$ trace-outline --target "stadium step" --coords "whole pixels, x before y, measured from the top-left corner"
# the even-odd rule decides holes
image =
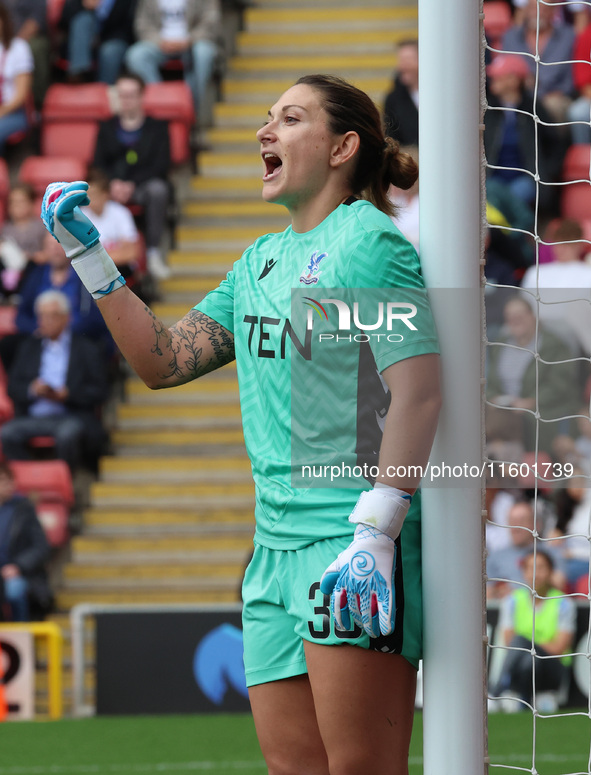
[[[188,196],[192,199],[203,199],[207,201],[228,200],[234,200],[237,196],[258,202],[261,198],[261,182],[260,175],[246,178],[236,178],[229,184],[228,179],[200,174],[190,182]],[[260,148],[257,143],[255,153],[259,152]]]
[[[270,106],[277,98],[281,94],[293,85],[293,79],[288,77],[254,78],[246,79],[232,75],[224,81],[224,95],[226,103],[265,102]],[[231,143],[257,143],[251,128],[223,128],[213,127],[208,133],[208,138],[213,144]],[[374,77],[357,76],[351,80],[356,86],[366,92],[375,99],[380,101],[391,86],[391,73],[386,76]]]
[[[134,508],[122,509],[119,503],[114,508],[93,506],[85,512],[85,534],[90,535],[124,534],[128,533],[136,535],[152,533],[158,531],[163,534],[169,534],[228,535],[247,534],[252,535],[254,526],[253,507],[242,509],[237,507],[231,508],[229,503],[225,509],[220,509],[219,502],[208,508],[205,504],[199,501],[173,510],[144,507],[134,504]]]
[[[230,403],[237,402],[238,396],[238,385],[235,379],[212,381],[208,382],[204,378],[167,390],[165,394],[165,401],[168,406],[175,404],[187,404],[191,405],[199,401],[207,404],[211,401]],[[132,379],[126,387],[126,395],[129,403],[135,405],[146,405],[163,406],[162,391],[149,390],[142,381]]]
[[[410,32],[416,31],[417,19],[416,5],[407,3],[397,6],[393,3],[383,6],[377,3],[367,4],[359,2],[350,7],[340,6],[336,14],[332,3],[325,3],[320,0],[312,7],[302,7],[299,2],[295,4],[291,3],[282,7],[273,6],[248,8],[245,14],[245,29],[251,33],[260,33],[264,32],[275,33],[283,26],[288,30],[286,37],[312,30],[316,33],[356,30],[360,32],[381,27],[393,31],[408,28]],[[304,66],[300,73],[325,71]]]
[[[321,50],[324,54],[338,55],[352,53],[385,53],[392,56],[395,43],[407,35],[405,30],[398,29],[394,30],[387,28],[360,30],[356,29],[348,30],[327,29],[320,31],[299,31],[292,30],[288,36],[278,36],[276,32],[256,32],[246,31],[239,33],[237,40],[241,55],[246,56],[252,54],[271,56],[306,53],[315,54]]]
[[[283,230],[276,223],[270,222],[257,227],[249,226],[234,228],[199,228],[187,226],[180,226],[177,231],[177,240],[182,250],[205,250],[216,249],[231,252],[238,258],[251,243],[261,234],[274,232]]]
[[[90,590],[86,589],[70,590],[61,589],[56,595],[56,606],[62,610],[69,610],[76,605],[82,604],[99,605],[113,604],[122,605],[142,605],[148,603],[164,605],[172,605],[182,603],[200,604],[205,603],[226,603],[239,601],[239,586],[234,589],[168,590],[158,587],[150,589],[143,588],[113,591],[102,589]]]
[[[248,481],[252,480],[250,464],[246,456],[242,457],[203,458],[198,461],[184,457],[168,457],[164,459],[157,457],[111,457],[102,458],[100,466],[100,482],[105,483],[131,482],[137,485],[143,481],[154,482],[183,482],[189,477],[193,482]]]

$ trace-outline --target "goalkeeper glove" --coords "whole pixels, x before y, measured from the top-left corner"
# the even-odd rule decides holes
[[[362,493],[349,519],[358,525],[352,542],[324,572],[319,586],[323,593],[332,595],[330,607],[338,630],[350,630],[355,623],[372,637],[391,634],[394,630],[396,610],[395,603],[394,576],[396,565],[396,540],[411,502],[411,496],[407,493],[388,486],[380,486],[373,490]]]
[[[47,188],[42,203],[41,218],[46,228],[62,246],[68,258],[72,259],[72,265],[84,285],[96,300],[124,285],[125,281],[116,266],[99,241],[100,233],[78,206],[90,204],[87,193],[88,184],[82,181],[77,181],[72,183],[59,182],[50,184]]]

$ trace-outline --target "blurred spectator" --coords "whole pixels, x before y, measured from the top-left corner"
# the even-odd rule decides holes
[[[489,227],[486,232],[485,241],[485,271],[486,279],[485,294],[487,331],[490,339],[494,338],[494,335],[503,321],[503,308],[511,293],[518,294],[517,288],[513,292],[508,286],[517,286],[525,269],[529,264],[525,241],[519,233],[503,228],[494,228],[495,226],[506,227],[511,226],[503,213],[487,201],[486,208],[486,216]]]
[[[34,63],[33,82],[33,94],[35,107],[40,110],[50,82],[50,42],[47,27],[47,0],[4,0],[4,4],[10,13],[15,36],[24,40],[29,44],[32,54]]]
[[[494,442],[491,426],[498,415],[498,423],[508,422],[521,437],[524,449],[528,451],[537,449],[550,454],[553,440],[557,435],[571,432],[571,421],[565,418],[575,414],[580,402],[581,390],[578,379],[577,364],[564,340],[539,324],[529,302],[524,297],[512,297],[505,304],[504,317],[507,332],[488,348],[487,381],[487,396],[491,406],[487,407],[487,438]],[[535,412],[540,414],[540,422],[536,420]]]
[[[575,123],[570,125],[571,138],[573,143],[587,144],[591,142],[591,22],[576,38],[573,56],[573,74],[574,86],[578,96],[571,104],[568,109],[568,120],[572,122],[585,122],[585,124]]]
[[[133,275],[140,255],[140,238],[132,215],[129,209],[123,205],[110,199],[110,183],[106,175],[101,170],[91,170],[86,179],[89,185],[88,194],[90,201],[89,205],[81,209],[97,228],[101,236],[101,242],[126,279]]]
[[[487,69],[489,89],[489,108],[485,114],[484,144],[488,164],[503,169],[488,169],[487,177],[502,183],[517,197],[533,208],[536,197],[536,186],[534,175],[537,168],[542,182],[539,193],[539,208],[544,211],[551,210],[554,205],[555,193],[552,186],[542,185],[557,179],[561,171],[565,150],[564,143],[555,127],[543,125],[552,120],[542,104],[538,107],[537,114],[541,123],[534,122],[533,94],[524,87],[529,70],[523,58],[516,55],[500,54]]]
[[[170,162],[168,127],[166,122],[145,115],[142,103],[142,98],[145,85],[141,78],[133,74],[124,74],[117,79],[116,88],[119,105],[119,114],[100,124],[94,155],[94,166],[105,173],[110,181],[110,195],[112,200],[124,205],[136,204],[144,208],[145,234],[148,270],[157,279],[163,279],[169,276],[169,270],[164,261],[161,246],[166,220],[167,209],[170,199],[170,185],[168,181]]]
[[[33,267],[26,277],[21,289],[21,300],[19,304],[16,320],[17,329],[22,334],[33,334],[37,328],[35,305],[37,297],[46,290],[60,290],[66,295],[70,303],[72,329],[74,333],[81,334],[98,341],[107,341],[108,331],[96,304],[79,279],[62,247],[48,232],[44,239],[43,257],[45,262]]]
[[[578,408],[576,421],[577,425],[577,433],[576,438],[566,437],[562,437],[554,443],[554,451],[556,459],[564,464],[571,464],[582,472],[591,475],[591,425],[589,399],[587,398],[586,402]]]
[[[130,70],[138,74],[147,83],[162,81],[160,68],[171,59],[181,59],[186,79],[191,87],[198,124],[203,107],[206,90],[213,74],[218,53],[218,42],[221,32],[221,0],[168,0],[164,2],[157,0],[138,0],[135,22],[136,43],[126,53],[126,63]]]
[[[389,136],[399,141],[401,145],[418,146],[419,139],[418,130],[419,85],[418,72],[418,41],[413,39],[400,42],[397,47],[398,51],[398,67],[394,80],[394,87],[386,97],[384,107],[384,115],[386,131]]]
[[[486,183],[486,190],[487,208],[490,206],[500,212],[509,226],[520,231],[507,233],[509,237],[519,243],[520,249],[528,265],[534,262],[535,256],[535,242],[533,236],[535,225],[533,211],[522,199],[514,195],[508,187],[499,179],[488,175]],[[498,221],[488,221],[493,224]],[[500,219],[498,223],[502,225]]]
[[[556,9],[551,5],[532,0],[528,0],[523,10],[523,21],[511,27],[506,33],[503,39],[503,48],[506,52],[527,54],[522,58],[528,67],[529,75],[526,85],[532,90],[537,77],[537,95],[551,115],[558,121],[563,121],[573,93],[572,65],[575,32],[570,24],[556,20]],[[537,66],[533,56],[539,55],[541,64]]]
[[[557,490],[555,494],[556,516],[556,525],[550,536],[556,540],[552,542],[560,552],[564,562],[567,581],[570,585],[575,585],[581,576],[587,577],[589,573],[590,555],[591,513],[591,490],[588,479],[584,475],[582,470],[575,469],[575,475],[567,482],[565,487]]]
[[[580,31],[587,24],[588,13],[585,2],[573,2],[565,3],[564,0],[547,0],[554,4],[554,19],[558,21],[565,21],[574,25],[575,31]],[[524,16],[524,10],[529,0],[513,0],[513,4],[515,8],[514,17],[516,23],[522,23]]]
[[[136,0],[66,0],[59,25],[67,37],[68,80],[75,83],[93,79],[95,56],[97,61],[97,80],[109,84],[114,84],[121,68],[126,52],[133,39],[133,28]]]
[[[50,289],[39,296],[35,304],[38,321],[38,334],[27,337],[20,345],[8,376],[8,393],[15,405],[15,418],[6,422],[0,429],[3,452],[9,460],[31,459],[29,443],[32,438],[40,435],[54,437],[57,457],[66,461],[73,472],[85,463],[94,470],[104,446],[105,433],[98,415],[107,395],[106,363],[102,351],[90,340],[72,332],[69,301],[66,294]]]
[[[395,215],[392,219],[401,232],[411,243],[417,252],[419,251],[419,178],[410,189],[406,190],[401,189],[391,186],[389,192],[389,198],[396,206],[397,210]],[[416,146],[407,148],[408,151],[418,164],[418,149]]]
[[[516,586],[510,582],[524,582],[522,567],[524,557],[532,551],[534,544],[534,532],[536,525],[534,506],[531,502],[523,500],[515,503],[510,510],[508,516],[508,531],[511,541],[509,545],[503,548],[489,552],[486,563],[486,572],[489,579],[487,586],[487,599],[502,598]],[[553,584],[559,588],[564,589],[565,579],[559,553],[545,544],[544,548],[553,558],[555,565],[555,571],[553,577]]]
[[[572,600],[552,586],[553,561],[549,554],[538,549],[527,554],[523,561],[523,574],[525,582],[530,588],[523,587],[514,591],[504,600],[499,625],[504,635],[504,643],[509,647],[503,664],[499,683],[492,692],[509,700],[502,706],[509,712],[524,709],[517,699],[532,704],[535,665],[536,706],[539,711],[554,712],[557,708],[557,700],[553,693],[560,689],[570,658],[559,658],[568,653],[573,644],[576,627],[576,610]],[[536,655],[532,658],[532,639]]]
[[[508,547],[511,542],[510,534],[508,529],[509,513],[514,504],[522,497],[522,493],[517,488],[516,481],[512,479],[506,466],[503,466],[489,454],[489,462],[486,469],[485,509],[488,515],[486,526],[486,548],[489,553]]]
[[[560,331],[565,336],[571,336],[572,340],[587,356],[591,354],[591,265],[581,260],[586,249],[580,224],[570,219],[563,219],[554,230],[552,250],[555,260],[552,262],[530,267],[523,277],[521,287],[539,295],[541,301],[538,305],[540,321]],[[527,296],[535,303],[531,293]]]
[[[39,217],[34,190],[29,184],[21,183],[11,187],[8,199],[8,212],[9,220],[4,226],[0,234],[0,258],[4,267],[1,274],[2,288],[5,295],[9,296],[17,290],[28,264],[43,260],[43,244],[47,233]]]
[[[5,144],[9,137],[15,133],[27,130],[29,126],[29,118],[27,110],[27,103],[32,93],[32,75],[34,67],[32,53],[29,45],[25,40],[15,37],[11,19],[8,9],[0,2],[0,155],[4,154]]]
[[[14,621],[30,621],[30,602],[36,608],[44,611],[50,608],[52,597],[47,576],[46,565],[49,558],[50,550],[44,531],[37,517],[33,503],[27,498],[17,493],[11,468],[5,463],[0,461],[0,587],[4,587],[4,597],[10,608],[10,619]],[[2,597],[0,588],[0,602]]]

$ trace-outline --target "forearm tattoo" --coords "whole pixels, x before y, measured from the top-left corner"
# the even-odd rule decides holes
[[[151,318],[154,331],[154,344],[151,351],[162,358],[164,366],[160,375],[162,379],[175,379],[185,382],[203,375],[234,360],[235,356],[233,335],[226,329],[203,313],[194,309],[188,312],[183,319],[169,329],[164,326],[148,308],[146,308]]]

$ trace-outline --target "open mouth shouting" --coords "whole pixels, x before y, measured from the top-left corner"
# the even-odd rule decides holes
[[[262,157],[265,169],[262,181],[267,182],[276,178],[281,172],[283,162],[276,154],[269,152],[263,152]]]

